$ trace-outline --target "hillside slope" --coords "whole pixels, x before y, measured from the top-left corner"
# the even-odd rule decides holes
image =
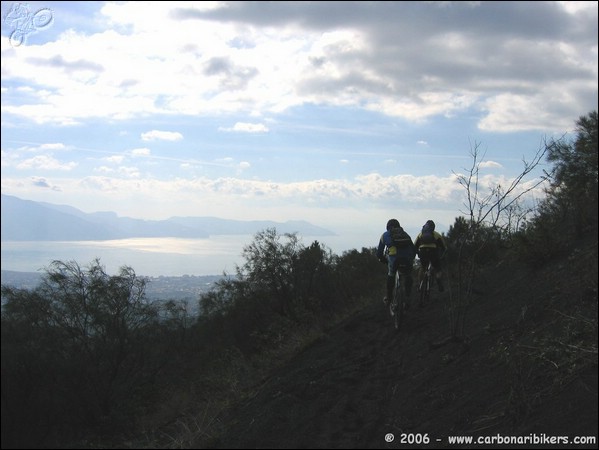
[[[476,437],[515,436],[539,439],[563,436],[597,436],[597,281],[597,257],[597,240],[574,258],[551,262],[535,272],[523,266],[505,262],[490,268],[481,276],[473,304],[469,306],[465,324],[465,340],[449,340],[449,303],[453,292],[435,293],[432,303],[422,310],[411,308],[404,331],[396,333],[381,300],[374,298],[371,305],[334,329],[270,376],[242,401],[218,418],[219,430],[209,441],[199,440],[193,448],[479,448],[486,446],[449,443],[449,437],[463,435]],[[401,442],[402,432],[415,439],[425,436],[431,443],[418,445]],[[521,448],[562,448],[566,445],[536,445],[534,440]],[[568,445],[568,448],[597,448],[596,440],[592,445]],[[386,433],[394,433],[395,441],[385,443]],[[514,448],[503,444],[496,447]]]

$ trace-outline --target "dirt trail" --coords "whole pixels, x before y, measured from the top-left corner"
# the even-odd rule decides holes
[[[423,309],[412,307],[407,316],[404,329],[398,333],[393,328],[390,316],[380,299],[352,317],[305,350],[257,387],[254,396],[220,418],[225,431],[213,448],[483,448],[474,446],[449,444],[448,435],[484,436],[541,433],[548,435],[597,435],[597,366],[583,374],[556,397],[534,405],[525,413],[512,410],[514,402],[514,372],[491,353],[501,339],[511,339],[525,310],[542,315],[544,309],[536,305],[543,298],[534,299],[534,286],[522,277],[483,295],[470,307],[467,321],[468,339],[464,342],[452,341],[437,345],[449,336],[448,293],[434,293],[433,302]],[[401,442],[403,432],[407,439],[430,439],[428,446]],[[390,432],[396,437],[390,444],[384,440]],[[523,290],[527,295],[515,295]],[[521,283],[529,283],[525,290]],[[553,444],[544,448],[558,448]],[[597,448],[596,444],[585,448]]]

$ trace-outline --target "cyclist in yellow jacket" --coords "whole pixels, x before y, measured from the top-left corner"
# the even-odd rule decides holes
[[[423,227],[422,230],[418,235],[414,243],[417,250],[421,265],[420,273],[423,274],[427,268],[430,261],[433,267],[439,291],[443,293],[444,289],[441,277],[442,273],[441,259],[447,250],[443,236],[435,230],[435,224],[433,220],[428,220]]]

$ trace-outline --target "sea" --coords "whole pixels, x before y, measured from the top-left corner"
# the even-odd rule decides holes
[[[108,274],[116,274],[122,266],[131,267],[137,275],[150,277],[169,276],[184,276],[235,275],[237,267],[244,265],[243,249],[254,241],[255,235],[215,235],[205,239],[159,238],[138,238],[100,241],[3,241],[1,247],[1,270],[24,272],[43,272],[55,260],[66,262],[76,262],[83,268],[98,259]],[[378,235],[364,237],[363,232],[333,236],[300,236],[301,245],[309,246],[312,242],[317,241],[339,256],[346,251],[374,246],[378,239]]]

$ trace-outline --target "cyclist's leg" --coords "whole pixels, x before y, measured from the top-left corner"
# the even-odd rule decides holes
[[[442,292],[444,291],[444,288],[442,280],[442,268],[440,259],[438,249],[435,249],[435,252],[431,256],[431,261],[434,271],[435,277],[439,291]]]
[[[429,264],[430,258],[429,252],[427,248],[421,248],[419,256],[420,260],[419,276],[418,281],[418,290],[421,290],[423,280]]]
[[[412,277],[412,270],[413,266],[412,261],[406,258],[402,258],[402,259],[398,261],[398,269],[402,282],[404,286],[405,294],[405,301],[406,307],[409,307],[410,302],[410,298],[412,287],[413,282]]]
[[[410,297],[412,289],[413,282],[412,273],[413,266],[409,260],[403,262],[400,266],[400,273],[404,281],[403,281],[407,297]]]
[[[394,296],[390,307],[391,313],[394,319],[394,325],[396,330],[400,330],[403,319],[405,308],[405,303],[404,296],[402,293],[401,285],[403,282],[401,278],[401,274],[396,263],[395,268],[396,277],[395,278],[396,282],[394,290]]]
[[[404,282],[406,294],[408,298],[410,298],[412,290],[413,280],[412,272],[412,268],[410,265],[404,275],[405,275],[405,277]]]
[[[411,302],[411,295],[413,282],[412,271],[412,264],[406,266],[405,270],[402,274],[404,281],[404,283],[406,298],[405,302],[408,309]]]
[[[388,259],[388,271],[386,283],[386,296],[383,302],[387,303],[391,301],[393,296],[395,283],[395,275],[396,269],[395,260],[396,258],[389,256]]]

